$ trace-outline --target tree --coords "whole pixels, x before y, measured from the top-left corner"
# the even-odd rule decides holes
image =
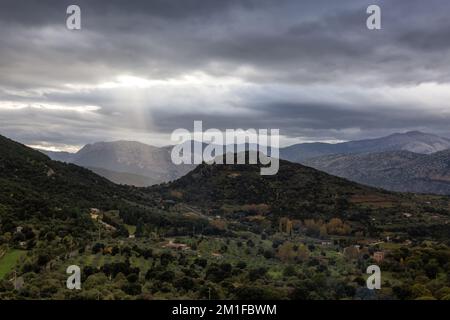
[[[436,279],[437,275],[439,271],[439,264],[437,260],[436,259],[432,259],[425,265],[424,269],[426,274],[428,278],[432,279]]]
[[[297,273],[295,267],[293,265],[289,265],[285,267],[283,271],[283,276],[286,277],[292,277],[297,275]]]
[[[103,250],[105,246],[103,243],[96,243],[92,248],[92,253],[95,254],[99,253],[99,252],[103,251]]]
[[[411,288],[411,292],[413,296],[413,298],[417,299],[417,298],[429,296],[427,297],[432,297],[432,293],[422,284],[414,284]]]
[[[304,245],[302,244],[296,247],[293,243],[289,242],[285,242],[284,244],[279,247],[276,254],[279,259],[284,262],[292,262],[297,260],[299,261],[303,261],[307,260],[309,256],[309,252],[308,248]]]
[[[324,225],[320,227],[320,237],[322,238],[326,238],[328,236],[327,227]]]
[[[297,252],[297,259],[301,261],[306,261],[309,257],[309,253],[310,253],[307,247],[303,244],[302,244],[298,247]]]
[[[284,262],[293,261],[296,256],[296,252],[294,251],[294,247],[293,243],[289,242],[286,242],[280,246],[279,247],[276,255],[280,260]]]

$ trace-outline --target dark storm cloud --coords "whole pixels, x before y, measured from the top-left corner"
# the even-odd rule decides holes
[[[428,110],[416,110],[409,112],[408,106],[401,106],[367,105],[363,108],[332,104],[288,104],[282,102],[266,105],[259,105],[255,107],[255,113],[237,117],[232,115],[219,117],[212,115],[206,115],[199,112],[186,113],[181,117],[171,113],[161,112],[156,115],[156,121],[159,125],[160,131],[169,132],[175,127],[193,130],[193,121],[202,119],[204,124],[204,130],[213,128],[223,130],[230,128],[239,128],[243,129],[256,128],[283,128],[282,133],[290,137],[306,137],[313,139],[323,140],[338,135],[340,139],[350,140],[355,139],[360,139],[362,132],[367,137],[375,137],[401,131],[407,131],[417,129],[426,130],[433,127],[434,131],[450,137],[450,132],[448,125],[450,121],[450,114],[435,113]]]
[[[264,106],[265,119],[279,119],[288,124],[285,129],[293,136],[303,134],[302,128],[313,128],[324,131],[330,128],[337,130],[344,130],[349,127],[350,123],[358,124],[358,127],[363,128],[368,131],[384,130],[388,132],[420,127],[433,126],[441,128],[447,128],[450,121],[450,114],[445,115],[438,113],[429,112],[428,110],[414,110],[414,112],[405,112],[405,110],[409,110],[409,106],[397,106],[394,109],[392,106],[376,105],[372,102],[363,108],[332,104],[325,105],[311,104],[300,105],[292,104],[276,104]],[[266,122],[270,124],[270,120]]]
[[[79,3],[83,10],[83,24],[87,35],[77,35],[66,31],[54,42],[46,43],[45,39],[57,35],[49,33],[43,35],[42,43],[18,43],[16,34],[2,35],[4,41],[3,50],[8,51],[8,43],[12,49],[10,57],[28,45],[35,50],[34,59],[28,59],[29,63],[41,64],[45,67],[50,67],[49,62],[42,63],[44,59],[61,64],[66,61],[66,67],[58,70],[69,80],[77,77],[85,79],[94,77],[85,73],[93,67],[103,74],[108,71],[99,69],[106,63],[114,71],[127,70],[161,76],[203,67],[211,72],[225,73],[242,64],[254,66],[260,73],[251,80],[270,80],[266,73],[279,79],[293,80],[331,80],[328,75],[343,76],[349,73],[357,74],[386,58],[397,64],[400,59],[384,54],[376,57],[377,46],[385,47],[392,44],[398,31],[381,33],[377,35],[368,33],[365,24],[364,6],[361,1],[356,7],[355,2],[347,2],[343,7],[319,16],[313,16],[319,10],[309,2],[282,1],[251,1],[137,1],[129,3],[125,6],[123,1],[92,1]],[[15,1],[4,5],[2,21],[21,23],[25,26],[63,25],[64,1],[51,6],[49,1],[28,3]],[[210,69],[213,62],[224,64],[224,68]],[[316,7],[325,6],[329,2],[320,1]],[[286,21],[280,24],[280,16]],[[403,38],[408,42],[408,33]]]
[[[446,38],[450,27],[444,8],[450,9],[450,3],[443,1],[428,1],[426,5],[418,1],[375,1],[383,6],[383,31],[370,33],[365,26],[365,8],[374,1],[340,1],[338,6],[330,1],[212,1],[198,0],[176,1],[159,0],[155,1],[77,1],[82,8],[84,32],[75,33],[64,30],[55,31],[45,30],[40,34],[26,33],[30,29],[48,26],[64,28],[65,7],[71,1],[2,1],[0,21],[6,30],[2,32],[2,54],[12,59],[19,50],[33,49],[33,57],[18,55],[17,59],[25,60],[22,68],[30,66],[26,64],[41,64],[51,74],[67,80],[97,78],[111,71],[129,70],[151,76],[168,76],[199,68],[222,74],[232,71],[242,65],[253,66],[257,72],[251,77],[251,81],[269,81],[273,78],[288,81],[331,81],[337,77],[347,80],[372,71],[371,80],[397,82],[430,81],[423,71],[425,57],[435,61],[434,66],[448,62],[448,57],[442,57],[442,50],[448,50]],[[436,68],[434,76],[446,81],[449,74]],[[438,16],[423,22],[419,17],[431,13]],[[51,64],[55,62],[66,67],[52,72]],[[8,32],[8,26],[19,25],[19,33]],[[92,74],[92,68],[99,71],[95,78]],[[224,67],[212,67],[213,62]],[[24,39],[28,34],[35,39]],[[51,81],[44,76],[43,83]]]
[[[402,131],[413,128],[422,128],[428,131],[444,132],[448,118],[444,110],[450,107],[444,93],[450,80],[448,69],[450,62],[450,21],[447,16],[450,8],[450,2],[443,0],[360,1],[235,0],[65,1],[37,1],[5,0],[0,3],[0,103],[1,132],[28,143],[43,141],[76,145],[122,135],[140,134],[147,131],[167,133],[178,127],[191,128],[193,120],[204,120],[209,127],[224,128],[280,128],[284,135],[337,139],[359,138],[389,131]],[[66,6],[75,3],[81,6],[82,12],[82,31],[70,31],[65,28]],[[434,89],[418,88],[431,102],[408,99],[408,93],[394,90],[380,101],[375,100],[388,88],[406,88],[413,93],[421,83],[438,83],[443,86]],[[382,31],[368,31],[365,25],[367,5],[376,3],[382,7]],[[119,75],[131,75],[143,80],[144,86],[136,88],[116,81]],[[62,108],[42,108],[4,109],[8,103],[58,105]],[[82,113],[66,108],[96,105],[98,110]],[[413,113],[404,112],[409,108],[414,109]],[[144,80],[160,82],[147,84]]]
[[[112,21],[119,20],[124,16],[142,15],[167,19],[183,19],[191,17],[198,17],[218,14],[232,7],[252,8],[270,2],[265,0],[223,0],[219,1],[187,0],[180,1],[176,0],[144,0],[134,1],[112,0],[79,0],[75,1],[69,0],[2,0],[1,7],[0,18],[4,21],[14,23],[30,25],[45,25],[65,21],[65,11],[68,6],[74,4],[78,5],[82,8],[86,8],[87,17],[91,22],[101,18],[106,17]],[[132,25],[134,21],[128,21],[127,24]]]

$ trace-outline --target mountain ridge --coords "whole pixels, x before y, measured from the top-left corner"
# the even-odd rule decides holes
[[[306,159],[316,157],[327,155],[336,154],[363,153],[388,151],[403,150],[418,153],[428,154],[444,150],[450,148],[450,139],[445,138],[432,134],[425,133],[418,131],[410,131],[405,133],[396,133],[383,137],[370,139],[351,141],[334,144],[324,143],[307,143],[294,145],[281,149],[280,153],[280,157],[284,159],[296,162],[300,162]]]
[[[420,154],[407,151],[387,151],[379,153],[345,154],[331,155],[308,159],[302,162],[305,164],[333,175],[339,176],[363,184],[382,188],[393,191],[408,192],[442,194],[450,194],[450,151],[449,149],[430,154]]]
[[[336,144],[322,143],[310,143],[298,144],[280,149],[280,158],[294,162],[306,164],[320,170],[364,184],[385,188],[389,190],[408,192],[450,194],[450,189],[445,186],[446,181],[438,181],[435,176],[440,173],[429,171],[423,169],[423,164],[418,167],[423,172],[430,172],[430,177],[422,176],[418,177],[414,180],[406,180],[402,172],[393,172],[397,165],[405,165],[409,158],[418,158],[422,155],[427,155],[442,151],[450,148],[450,139],[418,131],[410,131],[405,133],[396,133],[380,138],[344,142]],[[173,146],[157,147],[134,141],[119,140],[110,142],[100,142],[86,145],[75,154],[42,151],[53,159],[76,164],[88,168],[115,183],[131,185],[142,187],[168,182],[179,178],[195,168],[195,165],[176,165],[172,162],[171,153]],[[383,176],[379,170],[372,178],[368,173],[374,173],[383,162],[385,164],[384,171],[391,170],[389,176]],[[187,141],[183,144],[191,144],[191,152],[195,152],[193,147],[196,141]],[[346,172],[344,158],[352,163]],[[366,155],[374,153],[378,160],[373,162],[371,157]],[[402,151],[414,153],[407,156],[403,153],[404,158],[399,157]],[[409,174],[415,175],[413,168],[408,168]],[[199,150],[204,150],[206,144],[202,144]],[[246,146],[246,150],[255,148],[255,146]],[[392,181],[395,177],[399,181]]]
[[[141,187],[173,180],[183,175],[194,167],[190,165],[176,165],[171,162],[171,148],[165,147],[161,148],[134,141],[119,140],[110,142],[99,142],[87,145],[82,148],[76,153],[72,154],[41,151],[56,160],[73,163],[83,167],[89,168],[103,176],[117,183],[124,184],[128,184]]]

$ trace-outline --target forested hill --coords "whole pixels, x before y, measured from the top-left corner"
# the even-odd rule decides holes
[[[126,186],[119,186],[101,177],[86,169],[73,165],[55,161],[41,153],[4,137],[0,135],[0,202],[3,207],[15,208],[21,211],[38,211],[59,208],[84,208],[97,207],[108,209],[112,207],[124,198],[131,200],[142,196],[138,189]]]
[[[423,214],[427,216],[429,212],[440,212],[446,216],[448,215],[448,198],[442,197],[432,197],[401,193],[390,192],[380,189],[365,186],[298,164],[280,160],[280,166],[278,174],[271,176],[260,176],[260,165],[212,165],[202,164],[185,176],[169,184],[150,188],[154,192],[161,194],[167,198],[192,204],[220,214],[225,212],[230,207],[241,207],[245,205],[265,205],[268,209],[268,214],[274,217],[289,217],[298,219],[313,218],[329,219],[336,216],[363,224],[367,227],[376,225],[378,229],[398,225],[401,229],[408,224],[414,228],[419,221],[415,219]],[[418,214],[406,221],[403,215],[404,211]]]

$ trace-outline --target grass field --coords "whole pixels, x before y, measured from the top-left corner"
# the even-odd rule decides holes
[[[14,267],[21,256],[25,255],[26,251],[20,250],[10,250],[1,258],[0,259],[0,279],[3,279],[5,275],[12,271]]]

